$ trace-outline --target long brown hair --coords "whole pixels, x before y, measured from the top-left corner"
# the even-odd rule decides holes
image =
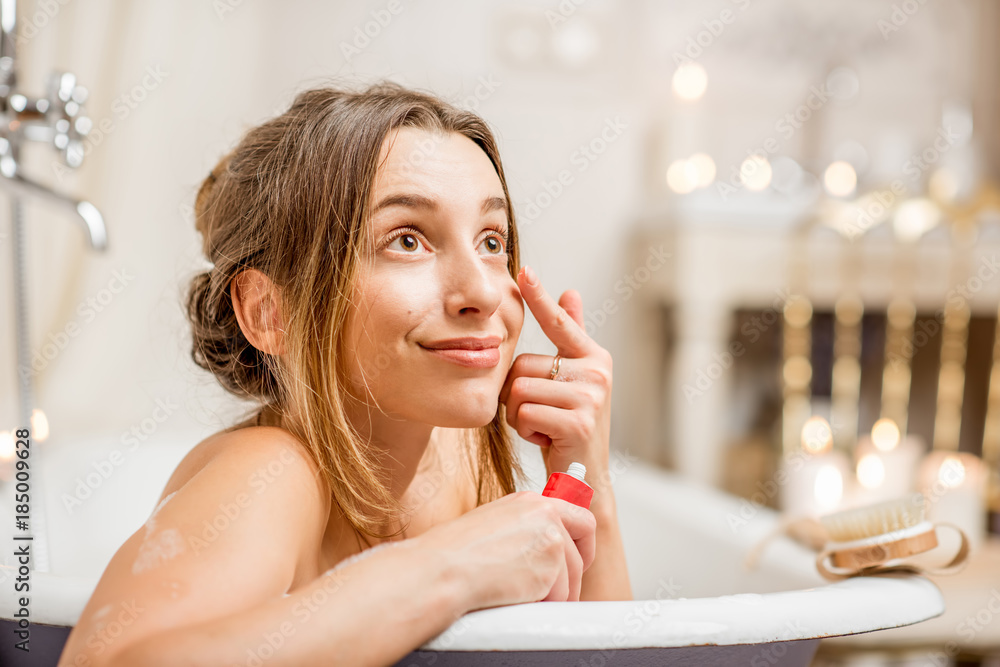
[[[343,399],[350,386],[343,336],[358,276],[361,256],[369,246],[371,198],[383,142],[395,128],[410,127],[436,132],[458,132],[478,144],[493,164],[506,196],[510,235],[508,269],[513,278],[520,269],[516,222],[496,142],[488,125],[477,114],[453,106],[431,94],[383,81],[356,92],[337,87],[319,87],[299,93],[286,112],[247,131],[234,149],[223,157],[201,185],[195,201],[195,224],[203,238],[203,251],[214,267],[192,277],[185,303],[193,334],[192,356],[196,364],[212,373],[229,393],[258,402],[256,415],[232,428],[258,424],[282,424],[307,447],[340,510],[359,534],[383,538],[401,534],[406,526],[391,530],[401,517],[403,508],[386,485],[376,453],[346,419]],[[233,276],[250,267],[265,273],[280,290],[286,355],[270,356],[249,343],[237,322],[229,290]],[[504,419],[504,406],[500,404],[492,422],[476,429],[466,444],[476,450],[477,506],[513,492],[524,475]]]

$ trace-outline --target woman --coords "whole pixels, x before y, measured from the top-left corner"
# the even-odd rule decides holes
[[[555,304],[528,267],[521,271],[513,212],[494,136],[481,118],[422,93],[384,82],[357,93],[325,87],[300,93],[287,112],[249,131],[203,183],[196,198],[196,222],[213,268],[194,277],[187,298],[195,362],[212,372],[228,391],[261,404],[255,417],[202,441],[178,464],[149,520],[116,552],[69,638],[59,665],[327,665],[332,655],[349,665],[390,665],[474,609],[532,601],[631,599],[608,470],[611,357],[584,332],[580,296],[570,290]],[[540,448],[548,471],[565,471],[572,460],[585,463],[595,494],[590,511],[532,491],[514,492],[523,475],[507,425]],[[560,355],[513,354],[524,319],[523,298]]]

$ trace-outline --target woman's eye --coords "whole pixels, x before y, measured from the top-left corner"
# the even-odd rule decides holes
[[[506,253],[506,245],[503,236],[495,233],[483,239],[482,244],[486,245],[489,254],[497,255]]]
[[[386,249],[393,249],[401,251],[408,254],[417,254],[418,249],[423,245],[417,233],[406,231],[402,231],[391,238],[386,244]],[[481,242],[480,246],[485,245],[487,254],[496,255],[506,254],[506,239],[504,235],[495,232],[487,237]]]
[[[409,232],[405,232],[395,237],[387,244],[386,248],[391,248],[394,244],[399,243],[399,249],[405,252],[412,254],[416,249],[422,245],[415,234]]]

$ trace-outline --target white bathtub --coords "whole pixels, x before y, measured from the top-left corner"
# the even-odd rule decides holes
[[[612,459],[618,472],[614,485],[635,601],[615,602],[551,602],[517,605],[473,612],[397,664],[405,666],[448,665],[568,665],[729,664],[736,661],[773,665],[807,665],[821,638],[910,625],[939,615],[944,611],[943,598],[933,583],[921,577],[897,575],[855,579],[829,584],[815,572],[812,553],[789,540],[775,541],[765,553],[758,570],[746,573],[741,566],[747,550],[776,524],[776,515],[765,507],[748,513],[745,501],[617,454]],[[116,440],[97,439],[65,445],[46,443],[44,465],[51,573],[32,573],[32,661],[11,664],[53,665],[65,639],[116,548],[146,520],[175,464],[200,437],[175,435],[152,438],[127,454],[108,476],[86,478],[123,445]],[[12,578],[17,574],[8,555],[0,569],[0,629],[9,638],[16,606]],[[528,458],[532,489],[541,490],[545,473],[536,453]],[[9,487],[0,499],[0,523],[7,531],[12,524]],[[13,656],[8,640],[0,648],[0,665]],[[733,516],[749,516],[749,520],[733,529]],[[91,494],[79,506],[66,499],[87,494]]]

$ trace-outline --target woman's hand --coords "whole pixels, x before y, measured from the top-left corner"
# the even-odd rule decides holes
[[[596,554],[596,519],[591,512],[558,498],[545,497],[534,491],[519,491],[477,507],[457,518],[437,525],[403,543],[412,542],[415,549],[434,561],[448,564],[448,569],[461,577],[460,588],[463,593],[462,607],[469,611],[502,605],[541,601],[580,601],[583,574],[590,566]]]
[[[599,345],[585,332],[580,294],[574,290],[564,291],[557,304],[546,292],[531,269],[525,266],[517,277],[521,294],[545,334],[556,346],[561,362],[556,379],[550,379],[554,356],[522,353],[513,362],[499,396],[500,402],[506,404],[506,420],[522,438],[541,447],[547,473],[565,472],[570,462],[577,461],[587,466],[587,483],[607,478],[610,431],[610,401],[612,385],[612,359],[610,353]]]
[[[527,266],[516,276],[521,293],[546,336],[555,344],[561,361],[555,379],[549,379],[554,366],[552,355],[521,354],[513,362],[498,398],[506,406],[506,421],[524,439],[540,446],[547,473],[565,472],[572,461],[583,463],[587,470],[585,481],[595,490],[590,510],[597,520],[595,536],[599,557],[583,578],[580,600],[628,600],[632,597],[609,468],[610,406],[612,383],[612,360],[610,354],[586,334],[580,295],[574,290],[565,291],[556,304]]]

